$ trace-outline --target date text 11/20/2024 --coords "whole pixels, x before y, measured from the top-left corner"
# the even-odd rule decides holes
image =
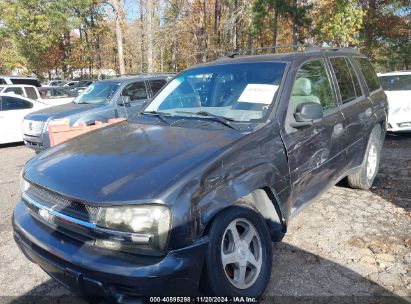
[[[150,303],[256,303],[259,301],[253,297],[243,297],[239,296],[235,297],[210,297],[204,296],[192,297],[186,296],[188,297],[177,297],[174,296],[170,297],[150,297],[149,300]]]

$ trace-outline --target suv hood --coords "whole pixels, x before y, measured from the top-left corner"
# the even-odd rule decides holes
[[[101,104],[81,104],[69,103],[58,106],[48,107],[44,109],[31,113],[25,116],[25,119],[29,120],[40,121],[47,121],[50,117],[50,119],[54,119],[63,118],[75,114],[91,109],[101,106]]]
[[[69,197],[93,204],[100,205],[158,198],[160,194],[169,189],[183,178],[188,172],[192,172],[196,165],[213,155],[213,158],[227,146],[241,136],[240,131],[230,130],[214,130],[138,124],[134,123],[123,122],[87,133],[44,152],[34,158],[26,165],[24,174],[25,178],[34,183]]]

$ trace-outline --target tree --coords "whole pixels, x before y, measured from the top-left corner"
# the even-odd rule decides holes
[[[362,25],[363,12],[359,7],[355,0],[336,0],[332,2],[323,0],[319,1],[315,9],[315,16],[314,20],[316,20],[314,27],[317,42],[322,44],[324,43],[331,46],[345,47],[358,45],[359,41],[359,36]]]

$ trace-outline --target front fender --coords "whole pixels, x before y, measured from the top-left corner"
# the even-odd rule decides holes
[[[236,204],[246,204],[262,215],[266,220],[270,231],[274,239],[278,240],[278,233],[284,233],[286,229],[285,216],[281,202],[275,188],[270,186],[282,179],[275,167],[269,163],[262,163],[250,169],[220,185],[212,191],[205,195],[199,202],[196,207],[194,216],[197,220],[197,227],[198,237],[207,232],[207,228],[214,217],[223,210]]]

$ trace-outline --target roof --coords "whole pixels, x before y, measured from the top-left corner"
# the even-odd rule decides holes
[[[32,85],[26,84],[0,84],[0,87],[30,87],[37,88],[37,87]],[[38,88],[40,88],[39,86]]]
[[[20,76],[4,75],[0,75],[0,78],[14,78],[23,79],[27,79],[38,80],[37,78],[24,76]]]
[[[206,66],[220,64],[257,62],[278,61],[284,61],[288,62],[294,60],[298,58],[306,58],[317,57],[321,54],[332,55],[341,55],[346,56],[351,55],[364,56],[358,50],[351,48],[332,48],[312,47],[308,47],[301,51],[295,51],[291,52],[270,54],[250,55],[240,55],[246,52],[250,51],[242,51],[239,53],[230,53],[226,56],[211,62],[202,64],[197,66]],[[265,47],[263,48],[253,49],[253,51],[276,49],[273,47]],[[290,48],[289,46],[286,47]]]
[[[411,71],[404,70],[406,71],[396,71],[384,73],[379,73],[376,75],[381,76],[388,76],[405,75],[411,75]]]
[[[137,80],[157,79],[163,79],[167,77],[172,77],[176,74],[172,73],[154,73],[150,74],[143,74],[129,75],[108,79],[98,81],[100,82],[121,82]]]

